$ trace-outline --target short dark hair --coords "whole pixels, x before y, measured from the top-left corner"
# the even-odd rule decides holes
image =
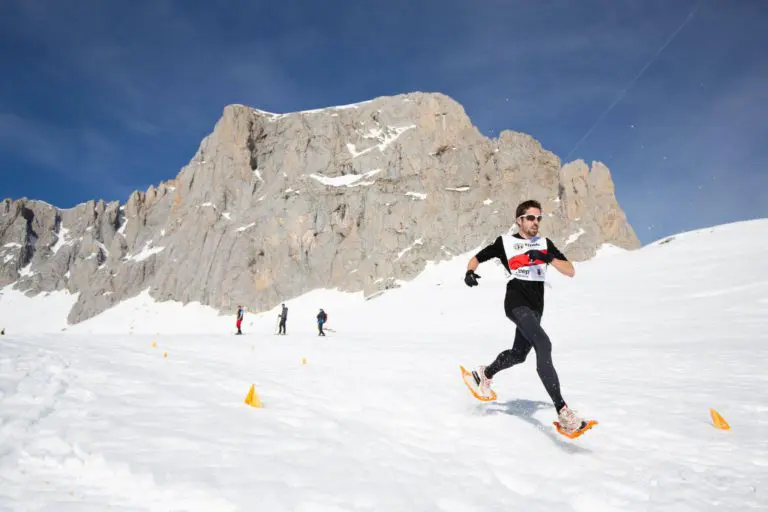
[[[533,200],[526,200],[518,205],[516,209],[516,213],[515,217],[516,219],[525,214],[526,211],[530,208],[536,208],[540,210],[542,209],[540,202]]]

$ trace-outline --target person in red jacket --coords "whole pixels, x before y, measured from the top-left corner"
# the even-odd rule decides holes
[[[241,328],[242,322],[244,318],[244,309],[242,305],[238,305],[236,324],[237,330],[237,335],[241,335],[243,334]]]

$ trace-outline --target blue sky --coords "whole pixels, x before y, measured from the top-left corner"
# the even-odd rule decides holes
[[[0,171],[0,197],[31,197],[65,208],[93,198],[125,201],[130,192],[175,176],[211,130],[226,104],[242,103],[277,113],[341,104],[418,90],[444,92],[463,104],[475,126],[492,138],[505,128],[530,133],[563,159],[603,160],[611,169],[621,205],[643,243],[680,231],[768,215],[768,30],[768,2],[761,0],[589,0],[347,1],[343,2],[232,0],[217,3],[193,1],[4,0],[0,5]]]

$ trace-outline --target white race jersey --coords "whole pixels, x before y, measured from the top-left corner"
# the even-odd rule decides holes
[[[508,235],[501,236],[509,270],[508,275],[509,279],[516,279],[528,281],[545,281],[547,265],[543,260],[530,261],[529,257],[526,253],[531,250],[537,250],[547,254],[548,249],[547,238],[539,236],[529,239],[523,239]]]

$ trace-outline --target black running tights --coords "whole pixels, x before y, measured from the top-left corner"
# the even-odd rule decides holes
[[[510,367],[524,362],[531,349],[535,349],[537,360],[537,372],[544,386],[552,400],[558,412],[565,404],[561,394],[558,376],[554,367],[551,355],[552,347],[550,339],[540,325],[541,319],[540,315],[527,307],[517,307],[507,311],[507,315],[516,325],[516,333],[512,349],[501,352],[493,363],[487,367],[485,372],[487,377],[491,378],[500,371]]]

